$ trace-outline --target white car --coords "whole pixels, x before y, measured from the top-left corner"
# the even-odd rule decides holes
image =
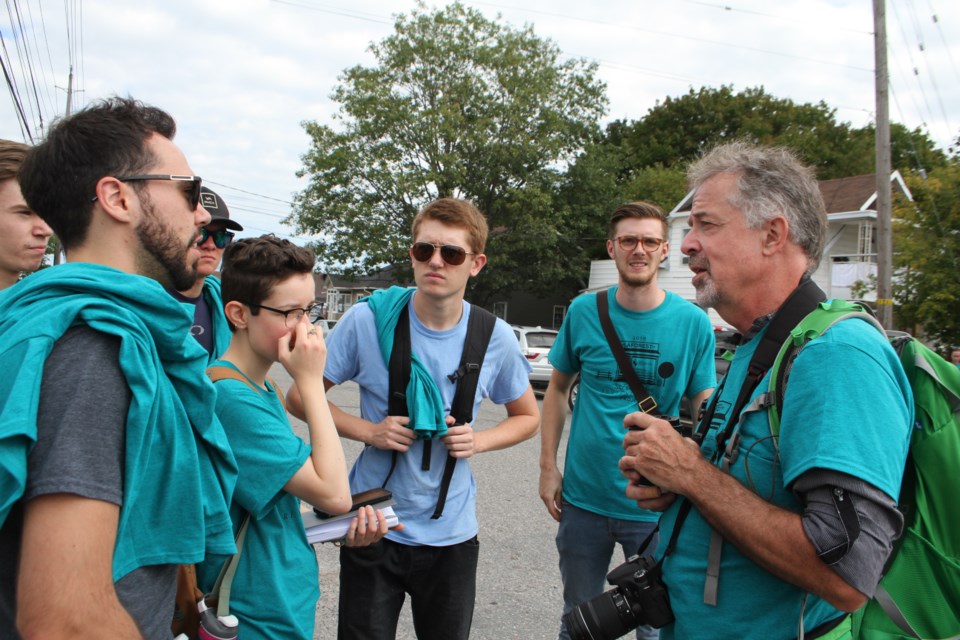
[[[521,351],[530,364],[532,368],[529,378],[531,384],[535,390],[545,390],[550,380],[554,368],[549,362],[548,355],[557,335],[557,331],[540,327],[536,327],[513,325],[512,327],[519,343]]]

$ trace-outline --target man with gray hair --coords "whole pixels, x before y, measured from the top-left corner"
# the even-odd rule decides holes
[[[779,438],[772,433],[765,398],[770,375],[753,357],[775,345],[787,310],[816,287],[809,278],[820,262],[826,229],[826,213],[813,172],[787,151],[731,142],[715,149],[693,165],[688,174],[695,195],[682,252],[689,257],[698,304],[712,307],[744,336],[726,376],[709,401],[701,423],[702,445],[681,436],[663,421],[641,413],[628,415],[621,470],[629,480],[627,495],[643,507],[663,512],[658,556],[675,621],[661,629],[662,639],[849,637],[849,615],[873,595],[904,518],[896,507],[913,420],[912,393],[896,354],[879,331],[860,320],[842,321],[805,345],[794,360],[780,418]],[[639,484],[642,476],[654,486]]]

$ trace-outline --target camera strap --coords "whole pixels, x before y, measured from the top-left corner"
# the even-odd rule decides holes
[[[628,384],[635,397],[639,411],[650,414],[657,408],[657,402],[639,379],[616,331],[610,318],[608,296],[612,288],[597,293],[596,301],[600,323],[614,357],[624,379]]]
[[[739,423],[741,414],[751,396],[774,362],[781,347],[788,337],[791,330],[827,296],[808,276],[804,276],[797,287],[775,313],[748,365],[748,371],[738,393],[736,402],[726,416],[727,420],[722,430],[718,435],[713,460],[715,465],[727,447],[727,442]],[[719,575],[720,551],[718,534],[714,531],[709,553],[707,583],[705,589],[705,600],[711,599],[715,601]],[[719,398],[727,380],[725,375],[697,426],[697,433],[703,438],[709,430],[714,418]],[[681,528],[692,507],[692,502],[684,498],[674,524],[672,534],[660,563],[674,551]]]

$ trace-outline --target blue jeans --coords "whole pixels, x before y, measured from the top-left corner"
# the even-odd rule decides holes
[[[411,613],[418,640],[467,640],[470,632],[476,592],[476,574],[479,550],[479,540],[475,537],[462,543],[444,547],[403,545],[386,539],[366,547],[340,549],[340,586],[338,640],[391,640],[395,639],[399,615],[407,592],[411,597]]]
[[[593,513],[564,502],[556,540],[559,557],[559,566],[563,583],[564,613],[612,588],[605,580],[616,543],[620,545],[625,559],[636,554],[640,545],[655,528],[657,522],[640,522],[611,518]],[[659,630],[643,625],[637,628],[636,637],[640,640],[656,640],[659,636]],[[643,555],[652,555],[656,549],[658,538],[655,534]],[[571,640],[567,630],[562,620],[558,640]]]

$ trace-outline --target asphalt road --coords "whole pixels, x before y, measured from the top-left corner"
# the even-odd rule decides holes
[[[477,596],[471,638],[475,640],[551,640],[556,638],[562,604],[561,586],[554,540],[557,526],[538,497],[539,459],[539,436],[511,448],[474,457],[471,462],[478,486],[478,514],[480,525],[480,554],[477,584]],[[337,549],[330,545],[317,545],[321,593],[317,611],[316,640],[330,640],[336,637],[339,567]],[[350,412],[359,414],[359,391],[353,382],[330,389],[330,400]],[[495,426],[505,415],[503,408],[485,401],[474,423],[477,430]],[[398,640],[413,640],[415,636],[407,602],[401,615],[397,636]],[[342,440],[348,463],[352,463],[362,446],[356,441]],[[283,389],[289,388],[290,378],[277,364],[270,373]],[[307,439],[305,424],[291,417],[296,433]],[[561,444],[561,454],[565,449],[565,440]],[[614,564],[623,560],[615,556]]]

